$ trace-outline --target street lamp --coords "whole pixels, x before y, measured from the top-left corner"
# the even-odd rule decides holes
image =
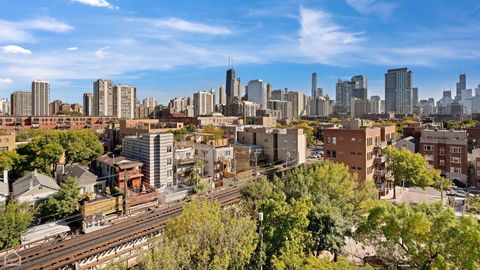
[[[259,238],[260,236],[259,243],[259,256],[260,270],[263,270],[263,216],[263,212],[259,212],[258,214],[259,226]]]

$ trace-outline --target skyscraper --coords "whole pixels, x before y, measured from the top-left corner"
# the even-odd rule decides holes
[[[135,114],[136,91],[135,87],[120,84],[113,87],[113,115],[118,118],[127,119],[134,119]]]
[[[368,98],[367,82],[367,78],[361,75],[358,75],[351,78],[351,80],[347,81],[338,80],[336,87],[336,100],[335,111],[339,113],[349,113],[351,109],[350,103],[352,98],[356,98],[362,100],[367,100]]]
[[[222,105],[226,105],[227,103],[226,91],[224,87],[222,86],[220,86],[219,91],[219,104]]]
[[[11,104],[9,100],[7,98],[4,98],[0,99],[0,114],[3,116],[7,116],[11,115],[10,104]]]
[[[231,103],[232,100],[235,95],[235,81],[236,83],[235,75],[235,71],[232,67],[231,69],[228,69],[226,73],[226,82],[225,86],[226,96],[226,102],[227,104]]]
[[[91,93],[84,93],[83,96],[83,107],[84,115],[87,116],[93,116],[93,94]]]
[[[50,87],[49,82],[45,81],[42,81],[36,80],[32,82],[32,115],[35,116],[48,116],[49,114],[49,95]]]
[[[268,108],[267,107],[267,95],[268,97],[266,83],[262,80],[258,80],[253,80],[249,81],[248,86],[248,100],[260,105],[264,109]]]
[[[150,97],[148,97],[143,100],[143,105],[147,108],[152,108],[152,109],[156,107],[158,104],[158,100],[157,102],[156,98]]]
[[[200,91],[196,93],[194,93],[193,98],[194,114],[195,116],[210,115],[215,111],[215,92],[213,91],[209,92],[205,91]]]
[[[31,116],[32,114],[32,94],[31,92],[21,91],[16,91],[11,94],[11,115],[14,116]]]
[[[113,88],[112,81],[104,79],[99,79],[93,83],[93,112],[95,116],[113,116]]]
[[[311,91],[311,96],[312,100],[315,100],[317,96],[317,73],[315,72],[313,73],[312,74],[312,80],[311,84],[312,82]]]
[[[267,101],[270,100],[271,96],[272,89],[272,85],[271,83],[267,83]]]
[[[414,107],[418,105],[419,101],[418,92],[418,87],[413,87],[412,89],[413,95],[412,106],[414,106]]]
[[[369,112],[373,114],[380,114],[381,110],[381,98],[378,96],[371,96],[370,101],[370,107]]]
[[[52,116],[56,115],[56,114],[62,110],[62,106],[63,102],[60,100],[55,100],[49,104],[49,114]]]
[[[413,81],[413,73],[406,68],[399,68],[397,69],[389,69],[385,75],[385,102],[386,100],[385,111],[388,112],[392,112],[400,114],[410,114],[413,112],[413,108],[412,104],[413,100],[413,93],[412,89]]]
[[[305,103],[304,93],[300,92],[294,92],[292,91],[287,93],[287,99],[292,105],[292,117],[296,119],[302,118],[300,117],[305,114]]]
[[[457,101],[461,99],[461,94],[462,90],[466,89],[466,74],[460,74],[459,76],[459,80],[456,84],[456,94],[455,98]]]

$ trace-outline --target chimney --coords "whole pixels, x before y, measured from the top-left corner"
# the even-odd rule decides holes
[[[9,171],[5,170],[3,172],[3,182],[6,183],[7,189],[7,193],[10,193],[9,181],[8,176],[8,172]]]

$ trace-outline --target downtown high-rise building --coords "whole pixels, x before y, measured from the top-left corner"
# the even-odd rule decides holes
[[[302,115],[306,115],[305,106],[306,108],[305,100],[305,96],[303,92],[300,92],[292,91],[287,93],[287,99],[292,105],[292,117],[296,119],[300,119]]]
[[[220,86],[219,91],[219,104],[221,105],[225,105],[227,104],[227,100],[226,91],[224,87],[222,86]]]
[[[62,104],[64,103],[60,100],[55,100],[49,104],[49,112],[51,116],[57,115],[62,109]]]
[[[0,115],[4,116],[8,116],[11,115],[11,111],[10,109],[11,103],[9,99],[7,98],[3,98],[1,99],[0,100]]]
[[[16,91],[11,94],[11,115],[14,116],[31,116],[32,114],[32,94],[31,92],[23,91]]]
[[[92,116],[94,115],[93,106],[93,94],[91,93],[84,93],[83,96],[83,111],[85,116]]]
[[[412,105],[413,107],[418,106],[419,100],[419,96],[418,87],[413,87],[412,90],[413,99],[412,100]]]
[[[215,92],[213,91],[208,92],[206,91],[200,91],[196,93],[194,93],[193,98],[194,116],[199,116],[210,115],[215,112]]]
[[[113,86],[112,81],[104,79],[99,79],[93,83],[93,114],[96,116],[113,116]]]
[[[388,113],[393,112],[399,114],[413,114],[413,92],[412,88],[413,82],[413,72],[408,70],[408,68],[399,68],[397,69],[389,69],[385,75],[385,111]]]
[[[268,95],[267,90],[267,84],[262,80],[260,80],[256,79],[258,80],[253,80],[249,81],[248,86],[248,100],[260,105],[263,109],[267,108]]]
[[[32,83],[32,115],[35,116],[48,116],[49,114],[49,100],[50,86],[49,82],[45,81],[35,80]]]
[[[351,109],[351,100],[355,98],[357,99],[366,101],[368,98],[368,92],[367,77],[360,75],[352,76],[351,80],[338,80],[336,87],[336,98],[335,111],[338,113],[350,113]]]
[[[369,107],[369,112],[373,114],[380,114],[381,112],[381,99],[379,96],[375,95],[370,97]]]
[[[235,84],[236,80],[235,75],[235,71],[232,67],[231,69],[228,69],[226,73],[226,82],[225,86],[226,98],[226,102],[227,104],[231,103],[232,99],[236,96],[236,86]]]
[[[457,101],[461,99],[462,90],[463,90],[467,88],[466,83],[466,74],[460,74],[459,76],[459,80],[456,84],[456,93],[455,100]]]
[[[143,104],[146,108],[150,108],[154,109],[158,104],[158,100],[157,102],[156,98],[152,97],[148,97],[144,99],[143,100]]]
[[[120,119],[133,119],[135,116],[136,89],[136,88],[129,85],[118,84],[113,87],[113,116]]]
[[[317,74],[315,71],[313,74],[312,72],[312,77],[311,81],[312,79],[311,86],[311,96],[312,100],[315,100],[317,97]]]

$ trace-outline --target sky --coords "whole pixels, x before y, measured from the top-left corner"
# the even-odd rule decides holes
[[[443,90],[454,89],[460,72],[467,73],[467,87],[474,89],[480,82],[480,2],[476,0],[397,0],[261,0],[189,0],[0,0],[0,97],[8,97],[14,90],[29,90],[33,79],[49,80],[51,84],[51,100],[60,99],[66,102],[81,102],[83,92],[92,92],[92,82],[100,77],[110,79],[115,83],[129,84],[137,87],[138,98],[155,97],[163,103],[175,97],[191,96],[193,92],[215,88],[225,84],[225,72],[231,58],[237,75],[244,85],[250,80],[261,79],[271,83],[274,89],[286,88],[311,94],[311,72],[317,72],[319,86],[331,96],[335,97],[335,84],[338,79],[348,79],[355,75],[364,75],[368,77],[369,95],[384,95],[384,75],[388,68],[407,67],[414,72],[414,86],[419,87],[419,98],[440,98]]]

